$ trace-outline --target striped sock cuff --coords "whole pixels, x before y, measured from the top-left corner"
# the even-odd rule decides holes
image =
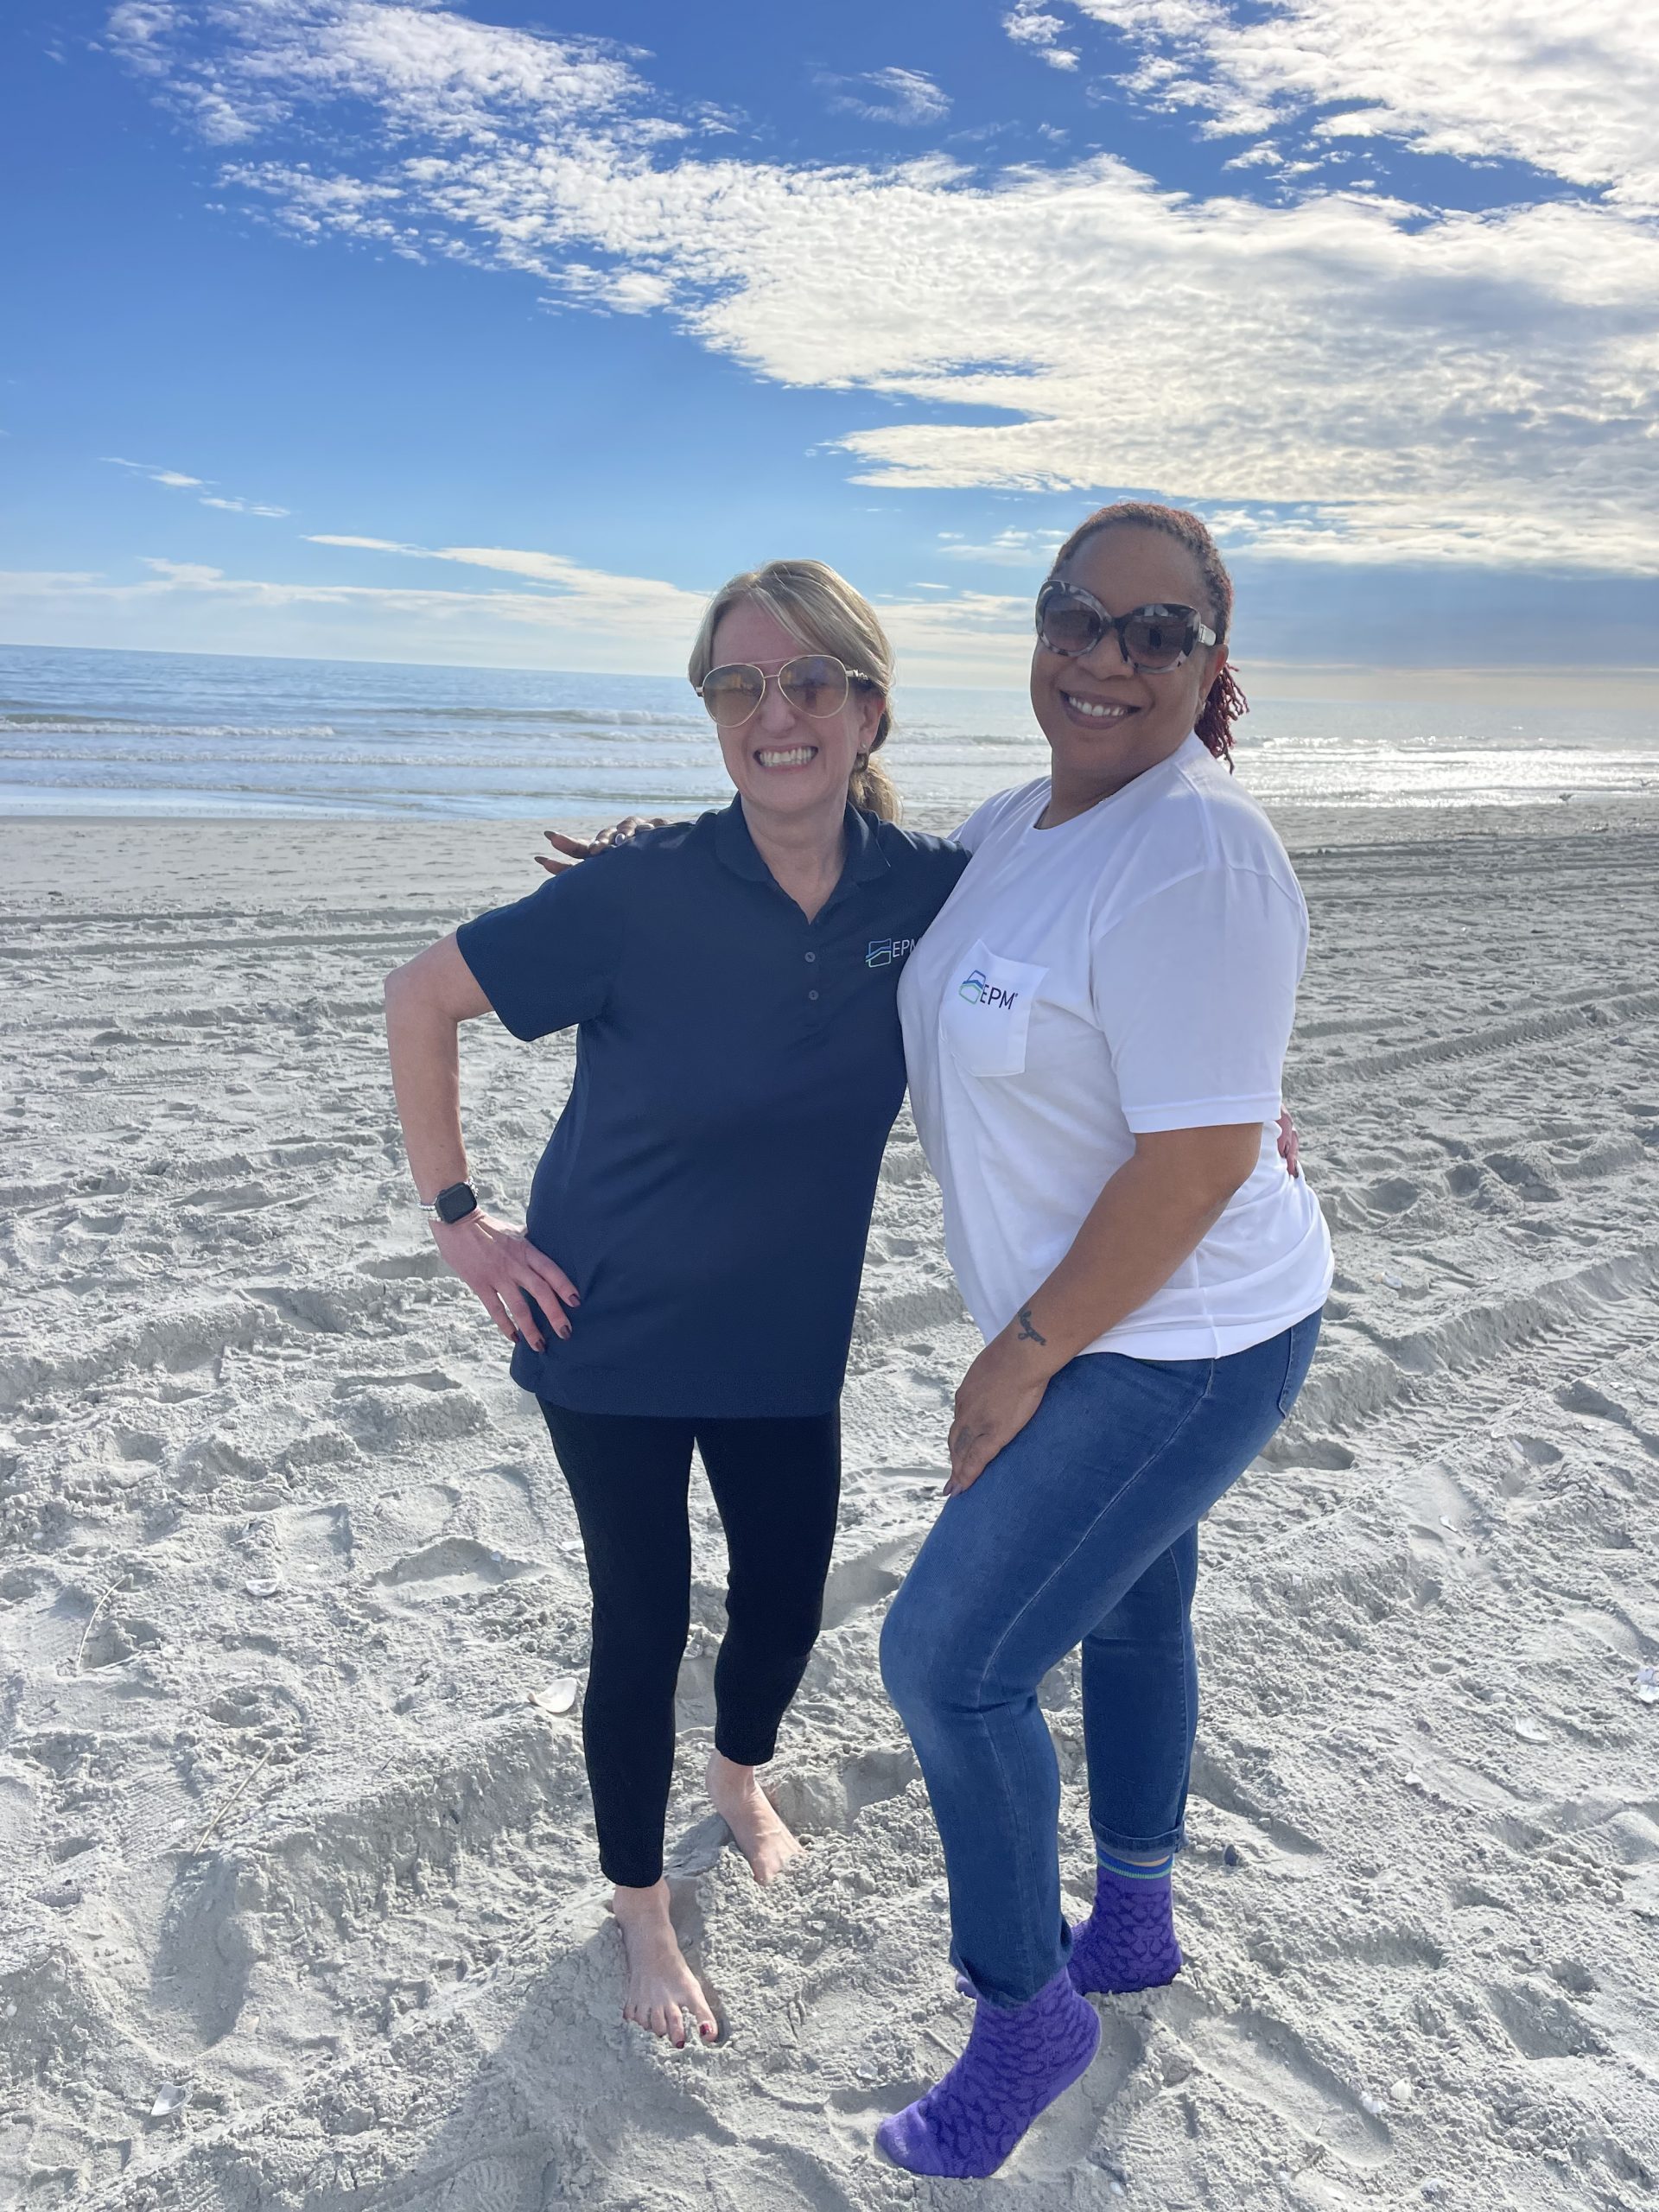
[[[1140,1863],[1125,1859],[1097,1847],[1097,1859],[1100,1867],[1122,1879],[1150,1882],[1166,1881],[1171,1878],[1174,1855],[1172,1852],[1153,1863]]]

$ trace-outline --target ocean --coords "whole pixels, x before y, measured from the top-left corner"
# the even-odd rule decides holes
[[[0,815],[574,817],[631,810],[675,811],[723,802],[729,795],[709,723],[683,678],[182,654],[0,646]],[[1659,734],[1650,714],[1631,711],[1262,699],[1239,733],[1238,772],[1263,802],[1391,806],[1516,805],[1659,789]],[[884,757],[907,803],[920,810],[969,810],[994,791],[1043,772],[1046,753],[1023,695],[1014,691],[902,688],[894,698],[898,725]]]

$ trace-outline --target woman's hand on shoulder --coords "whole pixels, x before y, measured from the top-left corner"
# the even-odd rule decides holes
[[[559,874],[600,851],[628,840],[642,830],[666,826],[667,818],[628,816],[612,826],[596,832],[592,839],[583,839],[556,830],[545,830],[543,836],[563,858],[536,855],[536,864],[550,875]]]
[[[579,1306],[580,1296],[566,1274],[518,1230],[477,1210],[453,1224],[434,1222],[431,1233],[447,1265],[469,1286],[501,1334],[510,1341],[519,1336],[536,1351],[545,1350],[545,1340],[527,1300],[533,1298],[557,1337],[568,1338],[572,1328],[566,1309]]]

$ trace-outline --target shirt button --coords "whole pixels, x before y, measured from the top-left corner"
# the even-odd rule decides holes
[[[808,995],[809,1001],[815,1001],[819,999],[819,992],[816,988],[809,991]]]
[[[804,957],[808,963],[812,963],[816,961],[816,953],[809,950]]]

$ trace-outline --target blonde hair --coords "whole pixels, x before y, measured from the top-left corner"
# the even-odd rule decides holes
[[[893,650],[872,606],[831,567],[813,560],[778,560],[732,577],[709,601],[687,665],[691,683],[699,689],[714,665],[714,638],[721,620],[738,603],[751,601],[772,615],[808,650],[830,655],[881,694],[884,708],[868,750],[860,753],[849,780],[849,797],[855,805],[884,820],[898,821],[901,810],[898,792],[875,756],[893,726],[888,700],[893,677]]]

